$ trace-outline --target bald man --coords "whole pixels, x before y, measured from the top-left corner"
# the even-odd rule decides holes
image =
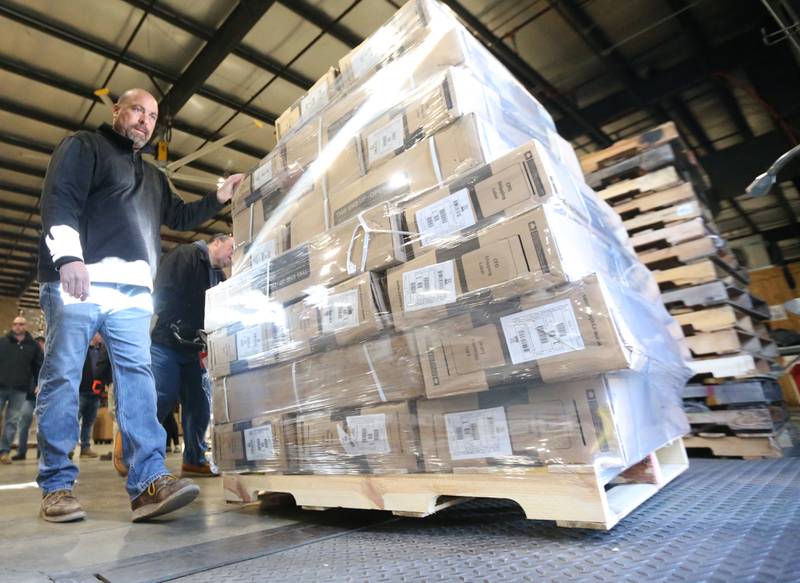
[[[4,425],[0,434],[0,464],[11,464],[10,447],[15,437],[20,416],[28,394],[35,386],[42,360],[42,353],[40,348],[27,330],[27,321],[23,316],[17,316],[12,323],[12,327],[8,334],[0,338],[0,394],[0,411],[6,406]]]
[[[80,131],[64,139],[53,153],[44,182],[41,205],[42,225],[39,259],[40,302],[47,322],[46,348],[36,408],[41,455],[37,480],[43,495],[40,516],[50,522],[71,522],[86,516],[73,491],[79,468],[67,457],[78,441],[79,382],[89,341],[99,331],[106,342],[115,381],[116,414],[129,466],[126,488],[130,498],[134,522],[146,520],[188,505],[200,492],[192,481],[171,476],[165,465],[165,432],[157,419],[155,387],[151,371],[149,326],[153,310],[152,289],[161,249],[160,225],[176,230],[192,230],[217,214],[228,201],[243,175],[230,176],[216,192],[188,205],[172,191],[164,173],[142,160],[141,152],[153,134],[158,117],[158,104],[151,94],[139,88],[126,91],[113,107],[112,125],[104,124],[96,131]]]

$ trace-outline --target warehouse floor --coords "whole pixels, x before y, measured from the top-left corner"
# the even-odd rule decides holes
[[[3,556],[0,581],[108,581],[119,582],[150,581],[414,580],[657,581],[800,581],[800,458],[757,461],[692,459],[692,468],[608,533],[556,528],[549,522],[526,521],[516,505],[503,501],[471,501],[426,519],[397,518],[382,512],[350,511],[305,512],[292,508],[263,509],[229,506],[222,501],[220,479],[202,479],[203,492],[197,503],[155,523],[131,525],[126,495],[109,461],[83,460],[81,478],[76,490],[89,515],[86,521],[70,524],[48,524],[37,518],[39,495],[34,485],[36,466],[34,460],[0,467],[0,546]],[[176,468],[180,457],[172,454],[167,461]]]

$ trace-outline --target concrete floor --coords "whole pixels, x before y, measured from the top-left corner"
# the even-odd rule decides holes
[[[131,509],[123,481],[115,472],[110,461],[91,459],[78,460],[81,471],[75,492],[87,513],[87,519],[75,523],[59,524],[48,523],[37,517],[42,496],[35,483],[37,468],[35,457],[36,449],[31,449],[26,461],[0,466],[0,548],[2,552],[0,563],[0,582],[49,582],[71,572],[85,571],[93,565],[105,564],[187,546],[226,539],[232,536],[256,533],[295,523],[292,519],[264,515],[256,506],[240,507],[223,502],[221,478],[197,478],[202,492],[194,504],[149,523],[135,524],[130,522]],[[167,464],[175,474],[180,470],[180,454],[168,454]],[[96,446],[98,453],[109,451],[111,446]]]

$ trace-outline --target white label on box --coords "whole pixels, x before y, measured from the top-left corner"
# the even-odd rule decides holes
[[[449,449],[452,460],[461,460],[491,457],[500,457],[512,455],[509,431],[504,408],[499,406],[495,408],[453,413],[444,415]]]
[[[397,116],[382,127],[370,133],[367,137],[367,148],[368,164],[371,165],[388,154],[403,146],[405,138],[405,127],[403,114]]]
[[[236,334],[237,359],[243,359],[256,355],[264,351],[264,341],[262,327],[257,325],[244,329]]]
[[[500,318],[512,363],[517,364],[574,351],[583,350],[585,347],[570,300],[566,299]]]
[[[693,202],[689,202],[678,205],[676,208],[676,216],[681,217],[689,215],[693,213],[695,207]]]
[[[255,267],[264,263],[268,260],[276,257],[276,241],[272,239],[262,242],[260,242],[254,246],[251,252],[251,264]]]
[[[327,298],[327,303],[321,308],[322,326],[323,333],[330,333],[345,329],[351,328],[359,325],[359,303],[358,290],[352,290],[332,295]]]
[[[390,453],[391,449],[388,439],[386,427],[386,414],[367,414],[369,415],[351,416],[346,417],[348,431],[346,432],[337,424],[337,429],[341,445],[348,454],[353,455],[386,454]]]
[[[456,300],[456,294],[454,272],[454,260],[444,262],[403,273],[403,289],[404,311],[409,312],[436,306],[449,304]]]
[[[784,320],[788,319],[787,311],[784,304],[769,305],[770,316],[770,320],[774,321],[779,320]]]
[[[356,78],[364,76],[368,71],[378,63],[379,59],[376,55],[373,47],[378,43],[372,42],[360,48],[357,51],[350,61],[350,66],[353,74]]]
[[[416,212],[416,219],[420,236],[420,242],[422,246],[427,246],[440,237],[446,236],[475,224],[476,219],[470,199],[468,189],[464,188],[434,203],[423,208]]]
[[[269,181],[273,179],[272,164],[272,159],[270,158],[263,164],[255,169],[252,176],[252,191],[258,190],[261,186]]]
[[[245,456],[247,460],[264,460],[275,459],[276,455],[272,427],[270,424],[244,430],[245,452]]]
[[[304,119],[315,114],[322,109],[328,104],[329,100],[327,82],[313,89],[305,96],[301,100],[301,112]]]

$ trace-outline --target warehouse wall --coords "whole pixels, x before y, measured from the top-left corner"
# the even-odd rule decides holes
[[[779,328],[790,329],[800,333],[800,317],[788,313],[782,309],[782,303],[800,296],[800,261],[786,265],[794,280],[794,287],[791,287],[785,276],[782,268],[774,266],[750,271],[750,289],[753,294],[760,297],[768,303],[774,315],[769,323],[771,328]]]

